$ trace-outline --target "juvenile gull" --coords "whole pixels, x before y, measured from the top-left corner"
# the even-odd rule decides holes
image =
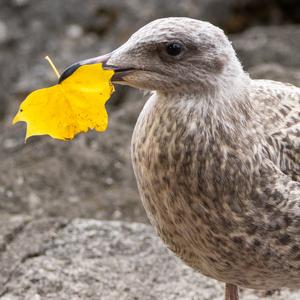
[[[276,289],[281,287],[300,288],[300,89],[291,85],[267,80],[252,80],[244,71],[230,43],[222,30],[209,23],[187,18],[166,18],[154,21],[139,30],[123,45],[108,55],[77,63],[69,68],[62,76],[62,80],[82,64],[102,62],[109,68],[115,69],[114,82],[138,88],[154,91],[139,116],[132,138],[132,160],[141,198],[151,223],[167,246],[188,265],[205,275],[226,283],[226,299],[238,300],[237,286],[256,289]]]

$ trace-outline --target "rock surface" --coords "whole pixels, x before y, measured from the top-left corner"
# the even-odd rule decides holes
[[[288,67],[300,69],[300,26],[293,26],[289,25],[287,26],[254,27],[242,33],[243,34],[232,35],[233,46],[236,50],[241,61],[246,69],[262,64],[269,63],[276,63]]]
[[[265,78],[287,82],[300,86],[300,19],[299,0],[185,0],[174,0],[170,6],[170,0],[85,0],[52,0],[1,0],[0,19],[0,243],[0,299],[11,300],[76,299],[198,299],[217,300],[222,299],[222,285],[195,273],[173,257],[153,234],[150,227],[136,223],[131,225],[127,223],[91,221],[76,218],[88,218],[148,222],[140,202],[130,160],[130,140],[134,124],[146,98],[139,91],[119,87],[108,104],[110,118],[108,131],[102,134],[90,133],[80,136],[73,141],[66,143],[52,140],[46,137],[34,137],[24,144],[24,125],[11,126],[11,120],[21,101],[31,91],[54,83],[56,79],[43,58],[46,54],[51,56],[60,70],[74,61],[108,52],[121,44],[137,29],[153,19],[170,16],[185,16],[207,20],[222,27],[228,33],[246,70],[255,78]],[[283,290],[281,294],[275,293],[269,299],[300,299],[300,293]],[[242,291],[242,300],[254,300],[263,294]]]
[[[248,72],[253,79],[263,79],[279,81],[295,85],[300,87],[300,69],[296,69],[284,67],[281,65],[273,63],[269,63],[271,64],[262,64],[249,68]]]
[[[171,300],[183,299],[190,300],[223,300],[223,285],[196,273],[184,265],[171,254],[154,234],[150,226],[138,223],[113,222],[77,219],[70,221],[60,218],[33,220],[27,217],[17,216],[6,220],[2,219],[0,223],[0,300],[7,300],[78,300],[83,299],[120,300],[127,299],[154,300],[158,299]],[[299,299],[300,293],[283,290],[280,294],[276,293],[272,295],[271,300],[294,300]],[[253,300],[262,299],[262,292],[254,292],[247,290],[243,290],[241,300]]]

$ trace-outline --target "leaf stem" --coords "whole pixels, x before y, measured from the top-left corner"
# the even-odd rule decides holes
[[[49,56],[46,56],[45,58],[49,63],[52,68],[58,79],[60,78],[60,75],[52,60],[51,60]]]

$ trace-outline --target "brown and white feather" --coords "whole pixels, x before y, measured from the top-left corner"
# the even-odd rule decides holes
[[[154,91],[140,114],[132,138],[132,161],[142,201],[151,222],[159,235],[169,248],[186,263],[203,274],[228,283],[255,289],[269,289],[300,286],[300,104],[300,89],[290,85],[272,81],[250,79],[243,69],[230,43],[222,30],[208,23],[185,18],[168,18],[154,21],[138,31],[121,47],[114,52],[109,63],[138,69],[125,77],[126,84],[140,88]],[[167,57],[163,51],[166,43],[175,39],[186,45],[186,53],[179,59]]]

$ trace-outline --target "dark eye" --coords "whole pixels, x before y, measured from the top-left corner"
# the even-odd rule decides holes
[[[179,43],[173,42],[175,43],[172,43],[168,44],[166,48],[166,52],[171,56],[175,56],[179,55],[182,51],[183,50],[183,46]]]

